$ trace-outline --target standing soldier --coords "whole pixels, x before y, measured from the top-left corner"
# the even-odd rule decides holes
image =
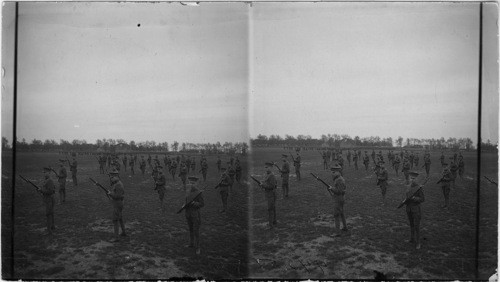
[[[206,182],[206,178],[208,169],[208,164],[206,159],[203,159],[201,165],[201,170],[203,177],[204,182]]]
[[[431,153],[427,152],[426,153],[424,156],[424,165],[426,173],[426,176],[429,177],[430,171],[430,167],[431,163],[430,154]]]
[[[60,165],[58,173],[56,175],[58,179],[59,187],[59,193],[60,203],[64,203],[65,201],[66,192],[65,188],[66,186],[67,172],[64,166],[64,164],[65,160],[59,159]]]
[[[409,156],[410,169],[413,169],[414,161],[414,155],[412,151]]]
[[[297,181],[300,181],[301,179],[300,169],[301,165],[301,157],[299,153],[300,152],[296,152],[297,155],[295,159],[293,159]]]
[[[227,209],[227,201],[229,192],[229,188],[231,181],[229,176],[226,171],[226,168],[221,167],[221,172],[222,172],[218,186],[219,188],[219,192],[221,196],[222,205],[222,209],[218,212],[224,213]]]
[[[73,158],[73,162],[70,165],[70,170],[72,173],[72,179],[74,186],[77,186],[78,182],[77,184],[77,163],[76,158]]]
[[[358,153],[358,159],[362,159],[361,158],[362,153],[361,150],[358,150],[357,155]]]
[[[45,206],[46,210],[47,224],[47,231],[50,236],[52,233],[55,229],[54,216],[54,210],[55,200],[54,196],[55,192],[55,186],[53,181],[50,176],[51,169],[45,166],[43,170],[44,172],[44,180],[43,185],[40,191],[42,193]]]
[[[271,170],[273,166],[273,163],[267,162],[265,164],[266,175],[261,185],[261,187],[265,190],[265,194],[268,205],[268,216],[269,224],[268,222],[269,230],[273,228],[277,225],[276,214],[276,193],[277,181],[274,175]]]
[[[355,170],[358,170],[358,156],[356,151],[354,151],[353,158],[353,159]]]
[[[178,156],[177,154],[176,160],[177,164],[179,164],[181,159],[180,158],[179,154]]]
[[[99,156],[99,164],[100,174],[104,174],[105,173],[104,168],[104,167],[106,163],[106,158],[103,156]]]
[[[420,238],[420,229],[421,211],[420,204],[425,201],[424,193],[420,186],[416,181],[416,178],[419,174],[416,172],[410,172],[411,185],[409,185],[406,191],[406,199],[408,199],[406,206],[406,212],[409,220],[411,232],[411,237],[409,243],[416,243],[416,249],[421,249]]]
[[[386,202],[386,194],[388,182],[388,173],[384,165],[384,161],[381,161],[379,164],[380,167],[379,172],[377,176],[378,180],[377,183],[381,190],[382,195],[383,199],[383,203],[385,206]]]
[[[131,170],[131,174],[133,175],[135,174],[134,169],[135,164],[134,159],[131,155],[130,157],[129,164]]]
[[[415,167],[419,168],[418,167],[419,161],[419,153],[417,152],[414,157],[414,161]]]
[[[190,188],[187,194],[185,202],[186,206],[185,210],[185,214],[189,229],[190,235],[190,244],[187,246],[190,248],[195,248],[197,256],[201,253],[200,246],[200,232],[201,218],[200,209],[204,206],[204,202],[202,192],[198,190],[196,186],[198,179],[197,177],[192,176],[188,178],[190,182],[189,184]]]
[[[186,192],[187,170],[188,172],[187,167],[185,162],[181,162],[180,166],[179,175],[178,175],[181,179],[183,186],[183,187]]]
[[[450,165],[450,170],[452,177],[453,188],[457,187],[456,186],[456,181],[458,169],[458,165],[455,163],[454,158],[450,157],[451,164]]]
[[[177,161],[173,161],[170,168],[170,171],[173,178],[174,181],[175,179],[175,177],[177,169],[177,163],[178,165]]]
[[[108,170],[110,168],[112,159],[111,160],[111,156],[109,153],[107,156],[107,164]]]
[[[165,163],[165,168],[166,166],[167,171],[171,172],[171,169],[172,161],[168,155],[167,155]]]
[[[127,157],[125,154],[123,157],[122,163],[123,161],[124,170],[126,173],[127,165]]]
[[[168,169],[169,165],[168,164],[168,158],[167,154],[164,154],[164,158],[163,159],[165,167],[166,168]]]
[[[146,167],[146,162],[144,158],[144,156],[141,156],[140,166],[140,170],[141,170],[143,176],[144,176]]]
[[[403,166],[402,171],[404,174],[405,178],[405,182],[407,185],[410,184],[410,166],[411,168],[410,162],[408,158],[405,158],[403,161]]]
[[[242,169],[241,165],[239,161],[235,162],[235,173],[236,171],[235,177],[237,182],[240,183],[241,178],[242,174]]]
[[[119,228],[121,227],[122,232],[121,232],[120,236],[126,236],[125,227],[122,216],[124,195],[124,187],[122,183],[119,178],[119,173],[116,169],[112,169],[109,175],[112,187],[111,186],[111,191],[108,191],[108,196],[112,199],[113,205],[113,217],[112,217],[114,228],[114,232],[115,238],[110,241],[115,242],[119,241]]]
[[[216,163],[217,165],[218,173],[220,173],[221,169],[221,164],[222,162],[219,155],[218,158],[218,159]]]
[[[450,187],[450,183],[452,180],[452,174],[449,168],[447,163],[443,163],[442,165],[443,169],[442,176],[440,180],[439,179],[438,184],[441,183],[441,186],[445,202],[441,207],[446,209],[449,205],[449,201]]]
[[[196,169],[196,163],[194,155],[191,160],[191,168],[194,173]]]
[[[328,168],[328,159],[329,157],[327,156],[327,152],[323,152],[322,156],[323,160],[323,166],[325,170]]]
[[[230,189],[231,193],[233,191],[232,189],[235,179],[236,172],[231,162],[227,162],[228,166],[227,172],[230,179]]]
[[[464,164],[463,157],[460,155],[458,159],[458,173],[461,179],[463,179],[464,169]]]
[[[152,167],[151,163],[152,159],[151,155],[149,153],[148,156],[147,160],[149,167]]]
[[[397,153],[394,158],[393,166],[395,171],[396,171],[396,175],[398,176],[399,171],[399,167],[401,160],[400,161],[400,157]]]
[[[343,176],[343,174],[344,160],[341,154],[339,154],[338,157],[338,164],[341,168],[340,172],[342,176]]]
[[[283,199],[288,198],[289,190],[289,181],[290,165],[288,161],[287,160],[287,155],[283,154],[282,155],[282,159],[283,163],[281,168],[280,170],[282,181],[282,187]]]
[[[191,159],[188,157],[186,161],[186,166],[188,174],[189,173],[191,166]],[[193,171],[194,173],[194,168]]]
[[[158,169],[158,175],[156,179],[155,180],[155,189],[158,193],[159,198],[160,202],[160,207],[163,212],[165,211],[164,200],[166,189],[165,184],[166,186],[166,179],[162,169],[162,166],[161,165],[157,167]]]
[[[453,162],[456,163],[457,163],[457,154],[455,151],[453,158]]]
[[[445,158],[443,151],[440,157],[441,164],[443,164],[445,159]]]
[[[348,148],[347,155],[347,159],[349,167],[350,167],[351,163],[351,153],[349,149]]]
[[[369,161],[369,157],[367,153],[367,151],[365,151],[365,156],[364,154],[363,162],[365,166],[365,171],[369,170],[368,169]]]
[[[376,154],[373,148],[372,151],[371,156],[374,163],[375,165],[376,163],[375,158]]]
[[[334,209],[335,227],[336,229],[333,237],[341,236],[340,230],[344,231],[348,230],[345,217],[344,210],[344,196],[346,191],[346,187],[344,178],[340,174],[341,167],[337,165],[331,166],[333,181],[333,185],[328,188],[332,193],[332,197],[334,202]],[[342,222],[344,228],[340,229],[340,219]]]
[[[155,182],[156,182],[157,179],[159,174],[159,169],[157,163],[154,163],[153,166],[152,172],[151,176],[152,176]]]

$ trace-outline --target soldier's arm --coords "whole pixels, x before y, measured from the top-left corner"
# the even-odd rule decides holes
[[[418,193],[414,196],[412,198],[413,201],[417,203],[421,203],[425,201],[425,197],[422,189],[420,189]]]
[[[110,191],[109,195],[112,199],[116,200],[117,199],[122,199],[124,195],[124,190],[122,186],[123,185],[116,185],[115,189],[112,191]]]
[[[204,207],[204,200],[202,195],[200,194],[195,201],[193,201],[192,205],[195,207],[200,208]]]

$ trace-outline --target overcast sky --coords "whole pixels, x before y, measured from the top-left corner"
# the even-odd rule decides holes
[[[214,3],[197,7],[183,6],[178,3],[41,3],[28,2],[19,4],[18,106],[17,133],[19,138],[34,139],[85,139],[90,143],[99,138],[108,138],[141,141],[149,140],[160,141],[214,142],[221,141],[239,142],[248,140],[248,51],[248,6],[243,3]]]
[[[477,141],[478,109],[478,69],[479,3],[285,3],[255,3],[252,10],[253,28],[253,63],[251,119],[253,123],[250,135],[265,134],[293,135],[304,134],[318,137],[326,133],[348,134],[352,137],[361,136],[433,138],[446,137],[468,137]],[[491,103],[485,104],[490,119],[496,117],[490,125],[487,139],[498,140],[498,81],[495,88],[488,88]],[[495,28],[489,28],[489,59],[496,47]],[[489,75],[495,75],[497,66],[493,64],[494,74],[489,64]],[[494,27],[496,17],[491,20],[492,12],[488,23]]]
[[[191,142],[242,141],[260,134],[298,135],[304,134],[316,137],[331,133],[365,136],[430,138],[467,137],[477,141],[479,3],[253,3],[252,7],[243,3],[202,3],[199,7],[183,6],[178,3],[42,3],[26,2],[19,4],[18,137],[28,139],[84,139],[91,143],[100,138]],[[483,128],[483,140],[498,141],[498,115],[497,14],[496,5],[484,4]],[[13,3],[7,3],[3,10],[2,66],[6,69],[2,87],[2,135],[12,140]]]

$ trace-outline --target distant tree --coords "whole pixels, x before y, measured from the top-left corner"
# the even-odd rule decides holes
[[[172,143],[172,150],[175,152],[179,151],[178,150],[179,143],[177,141],[174,141],[173,145]]]

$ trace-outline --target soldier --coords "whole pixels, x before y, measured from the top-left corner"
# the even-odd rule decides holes
[[[351,153],[349,149],[348,148],[347,155],[347,159],[349,167],[351,166]]]
[[[116,169],[112,169],[109,173],[109,175],[112,187],[111,186],[111,191],[108,191],[108,196],[112,199],[113,207],[113,217],[112,217],[114,228],[114,232],[115,238],[110,241],[115,242],[119,241],[119,235],[122,237],[126,236],[125,227],[122,216],[124,195],[124,187],[122,183],[119,178],[119,173]],[[121,227],[122,232],[119,234],[119,228]]]
[[[175,179],[175,177],[177,169],[177,163],[178,165],[177,161],[173,161],[170,168],[170,171],[173,178],[174,181]]]
[[[453,158],[453,162],[456,163],[457,163],[457,154],[455,151]]]
[[[340,172],[343,177],[343,173],[344,161],[342,155],[339,155],[337,159],[338,163],[338,164],[341,168]]]
[[[167,155],[165,163],[166,170],[167,169],[170,173],[171,169],[172,161],[168,155]]]
[[[430,171],[430,167],[431,163],[430,154],[431,153],[427,152],[426,153],[424,156],[424,165],[426,173],[426,176],[429,177]]]
[[[230,177],[230,191],[232,191],[232,189],[235,179],[236,172],[234,167],[232,166],[231,162],[226,163],[228,164],[227,172],[229,177]]]
[[[377,176],[378,180],[377,183],[381,190],[382,195],[383,199],[383,203],[385,206],[386,202],[386,194],[388,182],[388,173],[384,165],[385,164],[382,160],[379,164],[380,167],[379,172]]]
[[[153,177],[154,181],[156,181],[158,177],[159,173],[159,166],[155,163],[154,162],[151,176]]]
[[[417,152],[414,157],[414,161],[415,167],[419,168],[418,167],[419,161],[419,153]]]
[[[72,179],[74,186],[77,186],[78,182],[77,184],[77,162],[75,158],[73,158],[73,162],[70,165],[70,170],[72,173]]]
[[[106,163],[106,158],[103,156],[99,156],[99,160],[98,158],[99,164],[100,174],[104,174],[105,173],[104,168],[104,167]]]
[[[367,153],[367,151],[365,151],[365,156],[364,154],[363,162],[365,166],[365,171],[369,170],[368,169],[369,161],[369,157]]]
[[[451,164],[450,165],[450,169],[449,167],[452,177],[453,188],[457,187],[456,186],[456,181],[458,169],[458,165],[455,163],[454,158],[455,157],[450,157]]]
[[[166,189],[165,184],[166,186],[166,179],[162,169],[163,168],[161,165],[157,167],[158,171],[157,179],[156,177],[155,180],[155,189],[158,193],[159,198],[160,202],[160,207],[163,212],[165,211],[164,200]]]
[[[411,238],[408,242],[416,244],[416,249],[421,249],[420,238],[420,229],[421,211],[420,204],[425,201],[423,189],[419,189],[420,185],[416,182],[416,178],[419,174],[413,171],[409,173],[411,182],[406,191],[406,198],[409,199],[406,205],[406,212],[409,220],[411,232]]]
[[[217,165],[218,173],[220,173],[221,169],[221,164],[222,162],[219,155],[218,158],[218,159],[216,163]]]
[[[399,172],[399,168],[400,162],[401,162],[400,157],[399,155],[395,155],[395,157],[393,163],[393,164],[394,169],[396,172],[397,177]]]
[[[58,179],[59,187],[59,195],[60,203],[64,203],[65,201],[66,192],[65,188],[66,186],[67,172],[64,166],[64,164],[65,160],[61,159],[59,160],[60,164],[60,167],[57,174],[56,175]]]
[[[280,170],[282,181],[282,185],[283,199],[288,198],[289,194],[289,181],[290,165],[287,159],[287,155],[283,154],[282,155],[282,159],[283,163],[281,168]]]
[[[166,168],[168,169],[169,165],[168,162],[168,158],[167,154],[164,154],[164,156],[163,161]]]
[[[179,175],[178,175],[181,179],[183,186],[183,187],[186,192],[187,170],[188,172],[187,167],[185,162],[181,162],[180,166]]]
[[[464,162],[463,157],[460,155],[458,159],[458,173],[461,179],[463,179],[464,169],[464,164],[465,166]]]
[[[358,159],[362,159],[361,158],[362,153],[361,150],[358,150],[357,155],[358,153]]]
[[[190,175],[189,180],[189,184],[190,188],[186,196],[185,204],[187,205],[185,209],[185,214],[189,229],[190,235],[190,243],[187,247],[196,249],[196,255],[199,255],[201,253],[200,246],[200,232],[201,218],[200,209],[204,206],[204,202],[203,197],[201,191],[197,189],[196,185],[199,178]]]
[[[150,168],[151,167],[152,167],[151,163],[152,159],[151,155],[149,153],[148,155],[147,162]]]
[[[201,170],[203,177],[204,182],[206,182],[206,178],[208,169],[208,164],[206,159],[203,159],[201,165]]]
[[[194,155],[191,160],[191,168],[193,172],[196,170],[196,163]]]
[[[411,165],[409,159],[407,158],[406,157],[403,161],[403,166],[402,171],[404,174],[405,178],[405,182],[407,185],[410,184],[410,169]]]
[[[376,163],[376,162],[375,158],[376,154],[373,148],[372,151],[371,156],[374,163],[375,165]]]
[[[301,179],[300,169],[301,165],[301,157],[299,153],[300,152],[296,152],[297,155],[295,159],[293,159],[297,181],[300,181]]]
[[[177,154],[176,160],[177,164],[179,164],[181,159],[180,158],[179,154],[178,156]]]
[[[409,156],[410,169],[413,169],[414,161],[414,155],[412,151]]]
[[[109,153],[107,156],[107,164],[108,170],[110,168],[112,159],[111,160],[111,156]]]
[[[52,235],[52,233],[55,229],[54,218],[54,210],[55,200],[54,196],[55,192],[55,186],[53,181],[50,176],[51,169],[47,167],[43,167],[44,175],[44,180],[43,185],[40,191],[42,193],[45,206],[46,210],[47,224],[47,229],[48,235]]]
[[[439,179],[438,184],[441,183],[441,186],[445,202],[441,207],[446,209],[449,205],[449,196],[451,188],[450,186],[450,182],[451,182],[453,177],[447,163],[443,163],[442,165],[443,169],[442,176],[440,180]]]
[[[353,155],[353,159],[355,170],[358,170],[358,156],[356,150],[355,150]]]
[[[133,175],[135,174],[134,169],[135,164],[134,159],[131,155],[129,162],[129,165],[131,170],[131,174]]]
[[[125,155],[124,154],[123,158],[122,162],[123,160],[124,171],[126,171],[127,167],[127,156]]]
[[[241,165],[239,161],[235,161],[235,178],[238,183],[240,183],[241,178],[242,174],[242,169]]]
[[[265,164],[266,175],[264,180],[262,181],[261,186],[265,191],[265,194],[268,205],[268,219],[269,221],[268,225],[269,229],[273,228],[277,225],[276,214],[276,195],[277,181],[274,175],[271,170],[273,166],[273,163],[267,162]]]
[[[440,157],[441,164],[443,164],[445,159],[445,158],[443,151]]]
[[[227,200],[229,192],[229,188],[231,181],[231,180],[229,176],[226,171],[226,168],[221,167],[221,175],[220,180],[218,185],[222,203],[222,209],[218,212],[224,213],[227,209]]]
[[[327,152],[323,152],[322,156],[323,160],[323,166],[325,170],[328,169],[328,161],[329,157],[327,156]]]
[[[144,158],[144,156],[141,156],[140,166],[140,170],[141,170],[143,176],[144,176],[146,167],[146,162]]]
[[[188,157],[186,161],[186,166],[188,174],[189,173],[191,166],[191,159]],[[194,168],[193,171],[194,173]]]
[[[333,181],[333,185],[327,188],[332,192],[332,196],[334,203],[334,209],[335,227],[336,229],[333,237],[341,236],[340,230],[344,231],[348,230],[345,217],[344,210],[344,196],[346,191],[346,187],[344,178],[340,174],[341,167],[337,165],[331,166]],[[340,229],[340,220],[342,220],[343,227],[344,228]]]

